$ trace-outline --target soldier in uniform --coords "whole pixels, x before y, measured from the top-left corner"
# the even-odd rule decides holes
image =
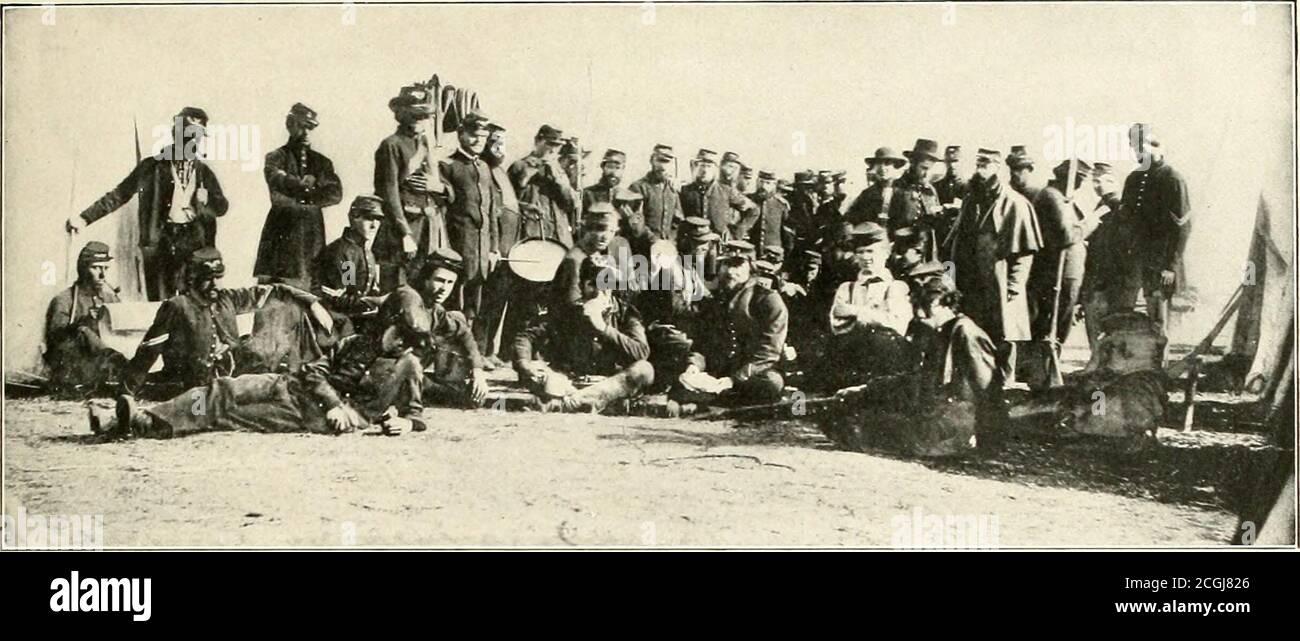
[[[207,113],[197,107],[185,107],[174,118],[174,142],[155,155],[143,158],[126,178],[84,211],[68,219],[66,226],[69,233],[75,233],[123,206],[138,194],[138,226],[147,298],[152,301],[162,301],[176,294],[184,285],[183,270],[193,252],[203,247],[215,247],[216,219],[227,212],[229,204],[213,171],[198,155],[197,146],[203,137],[208,118]]]
[[[429,404],[476,407],[483,402],[489,390],[485,373],[489,367],[479,351],[470,325],[462,313],[446,310],[445,306],[455,289],[464,265],[461,256],[452,249],[442,248],[434,251],[423,264],[410,285],[399,288],[395,294],[403,294],[411,301],[417,301],[431,319],[428,341],[416,346],[415,353],[424,366],[423,399]]]
[[[585,187],[582,192],[583,211],[587,211],[594,202],[613,202],[613,192],[620,186],[626,161],[626,153],[616,149],[607,149],[600,164],[601,176],[595,184]]]
[[[624,187],[618,187],[613,194],[613,203],[619,215],[619,230],[620,248],[616,254],[616,262],[627,278],[628,289],[626,294],[639,296],[648,289],[653,254],[652,247],[661,240],[647,225],[642,209],[644,200],[640,193]],[[634,304],[638,304],[638,299],[628,299]],[[620,252],[627,252],[626,257]]]
[[[453,307],[462,312],[472,327],[481,353],[488,353],[488,316],[480,313],[483,303],[484,283],[500,258],[499,238],[493,232],[497,223],[492,216],[499,211],[500,192],[495,186],[491,167],[481,158],[491,129],[489,119],[481,113],[471,112],[462,119],[458,132],[458,148],[450,157],[437,163],[442,181],[447,187],[439,198],[445,199],[447,235],[450,247],[464,257],[464,269]]]
[[[929,179],[930,171],[934,163],[940,160],[937,143],[927,139],[918,139],[912,150],[903,152],[910,162],[908,172],[894,183],[894,193],[889,206],[889,231],[893,232],[902,227],[914,227],[924,240],[927,256],[932,259],[937,257],[937,245],[940,240],[936,238],[935,229],[942,219],[943,210],[936,191]]]
[[[1003,383],[1012,381],[1015,364],[1015,342],[1030,340],[1030,334],[1026,287],[1034,255],[1043,245],[1032,205],[1021,194],[1001,184],[996,170],[1002,161],[1000,151],[981,148],[977,155],[976,172],[970,182],[970,191],[954,228],[952,250],[957,289],[963,293],[963,309],[992,339],[998,350],[998,365]]]
[[[1191,229],[1191,208],[1188,187],[1182,175],[1165,161],[1162,147],[1149,124],[1138,123],[1130,129],[1130,141],[1140,166],[1128,175],[1124,184],[1122,201],[1133,224],[1135,253],[1138,257],[1137,278],[1147,304],[1147,313],[1163,332],[1167,329],[1169,300],[1180,286],[1179,273],[1182,267],[1183,255]]]
[[[106,244],[92,240],[81,249],[77,261],[77,280],[70,288],[59,293],[49,303],[46,316],[44,360],[48,366],[51,390],[56,394],[89,395],[104,389],[110,381],[117,382],[127,363],[125,356],[104,344],[100,335],[100,321],[105,315],[105,304],[118,302],[117,292],[107,283],[107,274],[112,257]]]
[[[819,198],[818,206],[814,211],[814,221],[819,233],[823,239],[829,236],[841,221],[841,210],[847,195],[843,192],[843,182],[838,180],[835,174],[829,171],[824,171],[819,174],[818,182]]]
[[[637,308],[641,313],[651,351],[649,359],[656,373],[656,381],[650,391],[661,392],[672,386],[686,369],[693,342],[691,336],[696,335],[698,313],[701,301],[710,295],[708,283],[715,265],[717,244],[720,238],[704,218],[692,218],[685,221],[676,240],[678,258],[656,275],[653,287],[639,297]]]
[[[296,103],[291,108],[285,122],[289,135],[288,143],[266,155],[263,171],[270,195],[271,205],[260,239],[254,273],[260,283],[283,282],[302,288],[310,287],[311,263],[325,244],[323,208],[338,204],[342,198],[342,186],[330,160],[311,147],[310,134],[319,125],[316,112],[301,103]]]
[[[652,152],[650,158],[650,169],[647,174],[630,184],[629,189],[641,194],[644,198],[643,211],[648,227],[660,238],[672,241],[676,240],[676,226],[683,217],[678,189],[670,169],[674,167],[675,157],[673,147],[657,143]]]
[[[754,203],[718,178],[716,152],[701,148],[692,164],[695,180],[681,188],[680,197],[683,214],[687,217],[699,216],[709,220],[714,232],[719,234],[724,240],[735,237],[735,225],[757,208]]]
[[[373,245],[385,218],[382,200],[376,196],[360,195],[353,200],[349,209],[349,225],[336,240],[327,245],[314,259],[312,269],[312,292],[330,313],[339,329],[335,334],[346,335],[359,330],[366,320],[374,318],[382,299],[380,284],[380,268],[374,256]]]
[[[577,196],[560,164],[560,150],[565,146],[561,131],[549,125],[542,125],[535,136],[533,152],[509,165],[508,175],[518,199],[520,210],[520,228],[517,239],[545,238],[555,240],[568,247],[573,245],[573,225],[576,221]]]
[[[785,380],[777,368],[784,354],[788,327],[788,310],[778,293],[760,286],[752,277],[753,245],[746,240],[727,241],[720,257],[717,284],[712,296],[701,301],[696,335],[692,336],[694,349],[678,387],[670,394],[683,401],[709,405],[723,403],[759,403],[780,401]],[[702,372],[706,377],[693,376]]]
[[[789,203],[777,194],[775,173],[768,171],[760,171],[757,191],[750,198],[757,204],[754,213],[740,225],[740,231],[753,244],[760,249],[770,247],[780,248],[784,252],[793,248],[793,239],[788,237],[785,231],[786,218],[789,212]]]
[[[618,232],[618,213],[609,202],[598,202],[593,204],[583,222],[582,232],[577,241],[557,268],[556,274],[550,285],[549,314],[570,315],[578,312],[582,302],[582,291],[579,279],[580,267],[585,259],[593,255],[608,255],[609,249]]]
[[[742,194],[746,193],[741,189],[741,174],[743,169],[743,165],[738,154],[731,151],[726,151],[723,155],[719,164],[719,174],[718,181],[723,184],[728,185]]]
[[[1090,346],[1095,348],[1100,337],[1102,320],[1112,313],[1131,310],[1136,298],[1137,281],[1134,264],[1133,245],[1133,223],[1122,206],[1111,166],[1107,163],[1097,162],[1093,164],[1094,176],[1094,188],[1099,199],[1094,215],[1089,221],[1091,228],[1085,227],[1087,242],[1086,264],[1080,294],[1084,308],[1084,318]]]
[[[880,147],[873,154],[864,159],[867,166],[868,176],[874,178],[868,187],[861,192],[845,210],[844,221],[854,225],[864,222],[873,222],[887,227],[889,219],[889,208],[894,190],[893,185],[902,169],[908,163],[905,158],[896,154],[890,147]]]
[[[375,153],[374,192],[383,202],[385,222],[375,243],[374,252],[381,265],[381,286],[384,291],[390,291],[405,281],[409,265],[436,248],[448,246],[443,214],[433,196],[445,191],[431,151],[427,135],[430,128],[439,125],[431,120],[434,109],[428,90],[418,86],[407,86],[388,103],[398,124],[396,132],[382,140]]]
[[[381,311],[386,321],[373,333],[351,335],[329,353],[318,358],[292,373],[268,373],[218,377],[148,407],[141,407],[133,395],[119,395],[114,418],[91,415],[91,431],[113,437],[169,438],[210,431],[304,432],[334,434],[363,430],[395,435],[407,430],[422,431],[421,366],[415,350],[429,339],[430,318],[410,288],[402,287],[386,300]],[[201,402],[203,412],[193,410]]]
[[[1069,177],[1070,161],[1066,160],[1053,169],[1054,179],[1039,192],[1038,200],[1033,203],[1039,229],[1042,235],[1042,245],[1032,264],[1027,288],[1032,339],[1036,341],[1053,340],[1058,347],[1066,341],[1075,319],[1075,308],[1079,300],[1087,253],[1083,227],[1084,212],[1080,210],[1076,200],[1067,198],[1066,193],[1072,193],[1067,184],[1073,180],[1076,190],[1091,173],[1091,167],[1086,161],[1078,160],[1075,175]],[[1053,327],[1053,304],[1059,301],[1055,309],[1055,327]]]
[[[854,280],[843,283],[837,288],[828,315],[832,335],[828,351],[828,358],[823,367],[825,381],[834,389],[861,383],[874,376],[896,373],[906,368],[909,354],[903,337],[912,318],[912,310],[907,283],[894,278],[887,266],[891,248],[886,229],[875,223],[865,222],[854,226],[850,240],[858,273]]]
[[[578,282],[581,292],[577,313],[566,315],[545,314],[525,331],[517,335],[514,342],[514,364],[519,377],[537,397],[542,410],[600,412],[613,402],[634,397],[654,381],[654,371],[649,361],[650,349],[639,314],[634,307],[619,301],[609,288],[617,281],[616,268],[608,257],[596,255],[583,258],[578,273]],[[600,378],[579,390],[575,388],[571,377],[581,379]],[[538,362],[538,355],[545,355],[547,363]]]
[[[960,211],[962,203],[968,192],[967,180],[962,177],[961,160],[961,147],[957,145],[950,145],[945,148],[944,161],[946,167],[944,175],[932,182],[943,210],[942,215],[935,225],[935,240],[939,247],[939,259],[947,259],[945,245],[957,216]]]
[[[794,239],[793,246],[796,251],[811,249],[819,249],[820,240],[817,236],[815,214],[818,203],[815,192],[816,178],[812,172],[802,171],[794,174],[794,190],[789,196],[790,210],[788,216],[788,225],[791,229]]]
[[[752,196],[755,186],[755,173],[752,167],[742,164],[737,185],[737,190],[744,195]]]
[[[237,326],[236,315],[255,311],[274,293],[278,292],[304,305],[312,306],[318,322],[331,324],[327,313],[313,295],[283,284],[261,285],[249,288],[227,289],[217,287],[216,281],[224,276],[224,262],[217,248],[207,247],[193,253],[186,271],[189,281],[186,291],[163,302],[130,363],[124,381],[128,391],[166,398],[187,388],[207,386],[215,376],[228,376],[237,371],[266,371],[279,364],[262,363],[258,355],[245,348]],[[308,320],[304,317],[293,338],[298,345],[303,358],[309,360],[320,355]],[[155,378],[146,376],[160,355],[164,366]],[[144,386],[148,377],[150,388]]]

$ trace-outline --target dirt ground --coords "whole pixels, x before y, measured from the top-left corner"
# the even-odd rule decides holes
[[[426,410],[430,431],[394,437],[216,433],[165,441],[96,442],[89,434],[81,404],[40,399],[10,399],[4,405],[5,514],[23,507],[30,514],[103,514],[106,547],[167,546],[886,546],[927,539],[905,537],[932,525],[924,517],[996,517],[996,538],[981,541],[1002,546],[1226,546],[1237,522],[1220,496],[1226,449],[1193,447],[1201,453],[1190,470],[1176,434],[1156,452],[1125,458],[1075,444],[1010,443],[1003,452],[957,461],[917,462],[891,456],[835,451],[821,434],[803,422],[771,420],[751,423],[447,410]],[[1247,450],[1256,437],[1244,435]]]

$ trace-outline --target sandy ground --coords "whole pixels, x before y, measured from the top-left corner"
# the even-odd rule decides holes
[[[29,514],[103,514],[106,547],[137,546],[883,546],[930,541],[939,516],[959,525],[984,517],[987,546],[1224,546],[1236,521],[1220,502],[1194,499],[1206,481],[1186,478],[1177,484],[1187,492],[1150,492],[1121,477],[1126,468],[1146,469],[1144,461],[1110,463],[1103,469],[1068,474],[1038,447],[1007,456],[952,463],[921,462],[834,450],[812,427],[787,420],[745,424],[703,421],[427,410],[430,431],[396,437],[216,433],[166,441],[94,442],[87,430],[84,410],[78,403],[15,398],[4,405],[5,513],[24,507]]]

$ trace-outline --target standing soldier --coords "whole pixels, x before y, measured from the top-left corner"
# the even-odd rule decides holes
[[[747,223],[742,221],[742,233],[761,251],[767,247],[775,247],[781,249],[783,254],[792,249],[792,239],[786,237],[784,230],[786,219],[790,208],[788,203],[777,194],[775,173],[769,171],[760,171],[757,191],[750,197],[757,205],[755,212]]]
[[[1139,123],[1130,128],[1130,142],[1140,166],[1128,175],[1125,181],[1122,198],[1123,206],[1127,210],[1135,232],[1134,245],[1138,259],[1138,281],[1147,304],[1147,313],[1163,332],[1167,329],[1169,300],[1179,287],[1179,274],[1187,241],[1191,231],[1191,208],[1188,187],[1183,177],[1164,160],[1163,150],[1150,125]]]
[[[755,174],[753,168],[742,164],[737,189],[744,195],[751,196],[755,188]]]
[[[559,161],[560,150],[565,145],[561,131],[549,125],[542,125],[535,136],[533,152],[511,164],[508,173],[520,206],[520,228],[517,239],[545,238],[556,240],[568,247],[573,245],[572,223],[576,221],[576,193],[571,186]],[[501,249],[508,251],[508,246]]]
[[[659,237],[673,242],[676,238],[676,225],[683,217],[676,179],[675,170],[670,176],[669,169],[675,167],[675,158],[673,148],[667,145],[656,144],[650,157],[650,169],[645,176],[633,182],[628,188],[641,194],[644,198],[643,211],[648,227]]]
[[[939,256],[942,260],[947,258],[946,250],[944,246],[968,191],[967,180],[962,177],[961,160],[961,147],[957,145],[949,145],[945,150],[944,162],[946,167],[945,174],[933,182],[938,198],[943,209],[941,218],[935,224],[935,240],[939,245]]]
[[[818,250],[818,240],[816,236],[815,215],[816,208],[818,203],[814,192],[815,182],[815,175],[807,171],[795,172],[794,179],[794,190],[789,196],[790,209],[788,217],[788,223],[794,238],[794,247],[798,250]]]
[[[449,246],[463,257],[464,265],[456,308],[463,313],[472,328],[481,353],[487,353],[487,317],[480,314],[486,277],[500,259],[496,236],[492,232],[496,222],[493,218],[496,207],[493,200],[501,195],[495,190],[491,169],[481,156],[485,148],[491,124],[486,116],[478,112],[471,112],[462,119],[458,131],[458,148],[450,157],[438,162],[442,181],[448,187],[443,194],[446,204],[446,223]]]
[[[398,123],[397,131],[383,140],[375,152],[374,193],[383,200],[385,223],[375,244],[375,254],[381,265],[381,285],[384,291],[390,291],[405,281],[408,269],[416,258],[428,255],[433,249],[448,246],[442,212],[438,208],[433,195],[444,191],[426,135],[430,127],[438,126],[430,120],[434,111],[432,97],[426,89],[418,86],[407,86],[388,103]]]
[[[158,154],[142,159],[132,172],[114,188],[81,213],[68,219],[66,226],[69,233],[75,233],[121,207],[138,193],[138,223],[147,299],[161,302],[183,289],[183,271],[191,255],[202,247],[215,247],[216,219],[227,212],[229,204],[214,173],[199,156],[197,148],[205,133],[208,117],[202,109],[187,106],[175,116],[173,143],[163,148]]]
[[[916,227],[919,234],[923,237],[928,257],[933,258],[937,255],[936,225],[942,218],[942,210],[936,190],[929,180],[929,173],[934,163],[940,160],[937,143],[927,139],[918,139],[912,150],[903,152],[910,162],[910,167],[906,174],[894,183],[895,193],[890,202],[888,230],[892,233],[903,227]]]
[[[907,163],[906,159],[898,155],[889,147],[881,147],[876,150],[873,155],[865,158],[869,178],[874,178],[868,187],[863,190],[847,208],[844,218],[845,222],[855,225],[864,222],[873,222],[887,227],[889,218],[889,208],[894,190],[894,183],[902,169]]]
[[[1084,307],[1084,318],[1090,346],[1095,347],[1100,336],[1103,319],[1111,313],[1131,310],[1136,298],[1136,280],[1132,242],[1134,233],[1132,221],[1122,206],[1116,187],[1112,167],[1107,163],[1097,162],[1093,164],[1094,176],[1094,187],[1099,199],[1092,229],[1085,229],[1088,247],[1081,296]]]
[[[1001,383],[1013,381],[1015,362],[1015,342],[1030,340],[1030,332],[1026,288],[1034,254],[1041,248],[1042,242],[1031,204],[1019,193],[1002,185],[996,172],[1003,159],[999,151],[981,148],[977,153],[976,172],[970,182],[970,190],[954,229],[952,250],[957,288],[964,296],[964,307],[969,317],[987,332],[997,346]]]
[[[709,220],[714,232],[726,239],[735,237],[735,225],[757,207],[754,203],[718,178],[717,153],[707,149],[700,149],[692,165],[695,180],[683,187],[680,194],[683,213],[686,217],[700,216]],[[738,169],[740,163],[733,161]]]
[[[600,164],[601,176],[595,184],[585,187],[582,192],[583,211],[587,211],[594,202],[613,202],[613,193],[621,183],[626,159],[626,153],[615,149],[607,149]]]
[[[80,251],[77,261],[77,280],[70,288],[58,294],[50,301],[46,315],[44,359],[49,367],[51,388],[54,392],[78,395],[94,394],[111,381],[117,381],[126,364],[126,357],[104,344],[100,336],[100,321],[105,315],[105,304],[118,302],[117,292],[107,283],[107,274],[111,258],[108,245],[92,240]]]
[[[821,199],[814,213],[814,220],[821,236],[825,238],[832,234],[841,221],[841,210],[847,195],[843,192],[843,183],[838,180],[835,174],[824,172],[819,177],[819,182],[818,186]]]
[[[1032,184],[1032,175],[1035,169],[1035,162],[1029,155],[1025,145],[1015,145],[1011,149],[1006,161],[1009,170],[1010,186],[1033,203],[1037,199],[1040,189]]]
[[[740,182],[743,165],[738,154],[732,151],[728,151],[723,153],[719,168],[719,182],[729,186],[742,193]]]
[[[1042,239],[1042,245],[1032,264],[1027,288],[1032,338],[1036,341],[1050,341],[1056,351],[1066,340],[1072,327],[1083,280],[1087,251],[1083,229],[1084,213],[1079,209],[1076,190],[1091,172],[1091,165],[1078,159],[1074,177],[1070,175],[1070,161],[1066,160],[1053,169],[1054,179],[1039,192],[1038,199],[1033,205]]]
[[[316,112],[301,103],[295,103],[284,121],[290,137],[285,145],[266,155],[264,167],[264,175],[270,195],[271,205],[260,239],[254,272],[261,283],[284,282],[303,288],[309,287],[311,263],[326,242],[322,208],[340,203],[342,196],[341,183],[329,159],[311,148],[310,133],[319,125]]]

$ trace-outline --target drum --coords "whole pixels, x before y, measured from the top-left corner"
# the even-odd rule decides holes
[[[548,282],[553,279],[560,264],[567,254],[567,248],[558,241],[540,238],[533,238],[518,242],[504,259],[515,274],[523,279],[534,282]]]

